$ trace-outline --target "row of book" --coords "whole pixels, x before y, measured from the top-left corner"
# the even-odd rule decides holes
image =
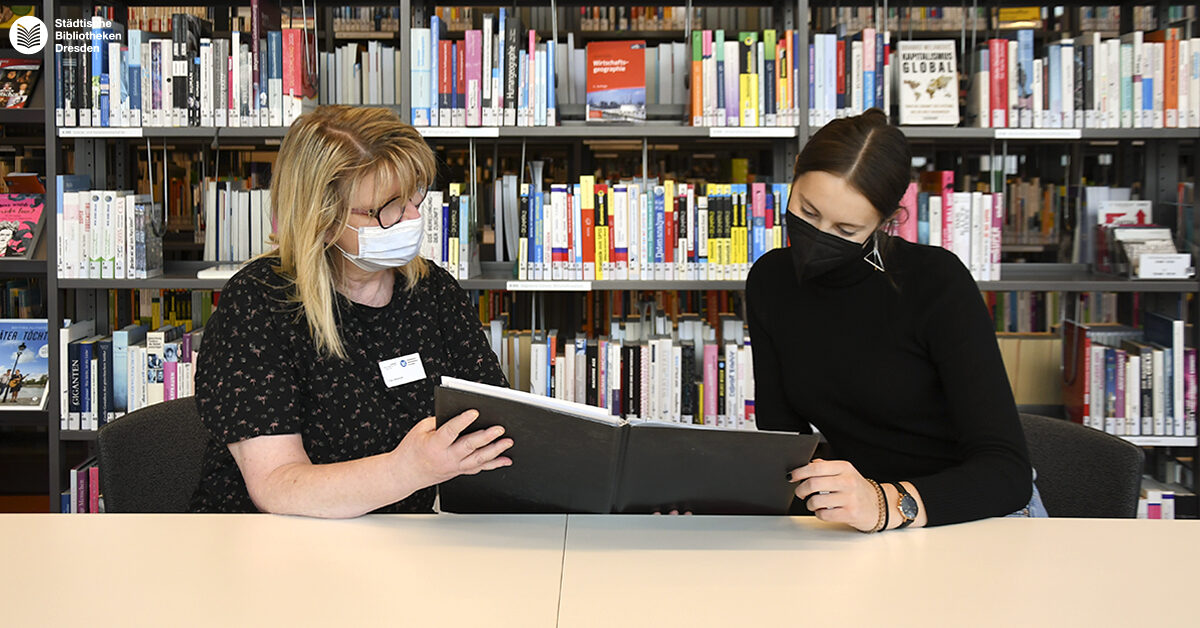
[[[335,34],[346,32],[371,33],[381,33],[398,31],[401,23],[400,7],[373,6],[375,7],[354,6],[332,7],[332,29]]]
[[[889,6],[885,17],[882,7],[865,6],[845,7],[810,7],[810,23],[815,32],[823,32],[841,29],[848,33],[856,33],[868,28],[876,28],[893,31],[905,31],[909,29],[926,32],[947,31],[979,31],[989,28],[989,8],[957,6],[929,7]]]
[[[555,331],[507,331],[504,319],[494,319],[486,328],[486,334],[513,388],[546,396],[604,408],[621,418],[707,425],[738,429],[755,429],[753,364],[752,350],[741,320],[730,317],[721,319],[719,331],[693,315],[686,315],[674,326],[662,315],[650,318],[612,322],[610,333],[594,339],[583,335],[564,339]]]
[[[646,105],[688,105],[687,80],[690,62],[684,42],[664,42],[658,45],[646,45],[645,63]],[[577,57],[585,55],[586,51],[573,49],[569,41],[567,48],[572,55],[573,62],[567,66],[569,87],[560,101],[565,104],[586,104],[586,77],[580,76],[583,63]]]
[[[152,331],[147,325],[132,324],[108,334],[96,334],[95,321],[89,320],[74,323],[60,330],[60,428],[64,430],[97,430],[106,424],[140,408],[193,394],[196,359],[205,328],[187,330],[181,325],[164,325]]]
[[[0,282],[0,318],[7,319],[28,319],[45,317],[45,306],[43,282],[40,277],[29,277],[27,278],[11,278]]]
[[[551,11],[549,6],[526,6],[510,8],[510,15],[516,14],[529,28],[549,32],[557,26],[558,32],[610,32],[617,31],[658,32],[671,35],[689,28],[687,8],[683,4],[676,6],[639,6],[623,5],[559,6],[557,11]],[[744,30],[757,30],[775,22],[775,14],[773,7],[747,6],[692,7],[691,28],[720,27]],[[480,28],[482,17],[494,9],[469,7],[442,6],[435,9],[435,13],[450,32],[464,32],[473,28]]]
[[[687,291],[665,290],[612,290],[577,292],[554,291],[537,294],[522,291],[480,290],[468,292],[481,324],[486,327],[495,319],[504,319],[507,329],[558,329],[561,337],[573,337],[580,332],[595,340],[611,331],[610,321],[638,321],[654,317],[665,317],[664,326],[675,326],[686,316],[697,317],[711,328],[720,329],[722,317],[744,310],[744,295],[741,291],[719,290]]]
[[[402,62],[400,48],[370,40],[363,48],[356,43],[340,45],[332,52],[319,53],[320,89],[317,97],[320,104],[383,105],[398,105],[402,99],[400,88]]]
[[[497,246],[515,265],[515,280],[601,280],[605,279],[712,280],[742,280],[760,256],[787,243],[783,217],[787,204],[787,184],[696,184],[634,179],[608,184],[583,175],[577,184],[551,184],[548,191],[535,184],[519,184],[516,175],[505,175],[484,194],[491,196]],[[1005,220],[1004,194],[953,192],[953,172],[935,173],[938,191],[918,192],[918,183],[910,185],[894,234],[913,242],[941,246],[956,253],[979,281],[999,279],[1000,244]],[[267,251],[272,230],[269,190],[241,190],[238,182],[208,180],[203,183],[204,259],[211,261],[242,261]],[[430,190],[421,206],[425,232],[421,254],[461,280],[476,275],[479,267],[478,202],[465,184],[450,183],[445,190]],[[90,196],[82,213],[92,220],[60,230],[83,229],[83,246],[67,237],[61,254],[65,272],[77,271],[75,248],[87,248],[87,278],[99,267],[100,279],[112,268],[128,236],[108,227],[108,212],[123,225],[121,204],[98,201],[100,209],[92,212]],[[114,199],[139,197],[113,193]],[[64,216],[76,215],[66,208]]]
[[[918,182],[911,183],[904,194],[892,233],[910,242],[940,246],[955,253],[977,281],[994,281],[1000,279],[1000,265],[1003,230],[1008,215],[1004,192],[987,193],[979,192],[956,192],[953,188],[953,173],[948,170],[922,174],[927,191],[921,191]]]
[[[1194,497],[1195,492],[1187,487],[1193,485],[1190,478],[1176,477],[1168,474],[1165,481],[1161,481],[1154,476],[1147,474],[1143,474],[1136,515],[1140,519],[1177,519],[1176,500],[1180,497]],[[1183,467],[1177,463],[1177,467]]]
[[[120,23],[93,18],[89,28],[63,29],[80,40],[56,47],[55,117],[57,125],[90,127],[287,126],[316,102],[316,42],[312,32],[296,28],[279,29],[279,13],[254,12],[250,33],[234,29],[229,38],[213,38],[211,23],[192,14],[171,14],[170,27],[163,30],[170,37],[157,37],[153,30],[130,29],[127,33]]]
[[[1116,32],[1120,30],[1123,9],[1131,12],[1132,28],[1136,30],[1153,30],[1159,27],[1159,7],[1154,5],[1126,7],[1112,6],[1049,7],[1045,6],[1009,7],[918,6],[888,6],[885,15],[882,8],[868,6],[846,7],[830,6],[810,7],[810,24],[817,33],[841,27],[850,34],[871,27],[895,31],[948,32],[981,32],[993,27],[1000,30],[1027,28],[1042,30],[1061,30],[1056,23],[1066,18],[1081,32],[1095,31]],[[1168,7],[1163,21],[1173,23],[1195,17],[1195,6],[1180,5]]]
[[[1001,292],[985,291],[983,295],[997,333],[1043,333],[1055,331],[1060,327],[1063,318],[1065,302],[1062,293],[1033,291],[1024,292]]]
[[[686,6],[665,6],[650,5],[646,6],[589,6],[579,7],[579,28],[583,31],[682,31],[688,27],[688,11]],[[702,24],[705,16],[703,8],[692,8],[692,25]]]
[[[411,87],[412,125],[422,126],[555,126],[557,122],[556,56],[559,46],[554,42],[538,42],[538,31],[523,28],[520,19],[502,7],[497,14],[483,14],[482,28],[466,30],[463,41],[450,41],[437,15],[431,16],[429,28],[412,28]]]
[[[1196,350],[1185,337],[1186,324],[1183,319],[1147,311],[1141,329],[1118,324],[1085,324],[1070,320],[1063,321],[1063,381],[1064,405],[1069,419],[1111,434],[1125,436],[1196,436]]]
[[[743,279],[754,262],[769,250],[785,246],[786,238],[782,214],[786,209],[787,185],[762,183],[740,184],[692,184],[669,181],[630,179],[611,183],[597,182],[593,176],[581,176],[578,184],[551,184],[548,192],[537,184],[519,184],[516,175],[504,175],[491,191],[495,209],[497,246],[505,250],[507,259],[514,261],[517,280],[690,279]],[[448,233],[455,236],[455,219],[451,211]],[[426,250],[431,260],[439,260],[439,250]],[[441,225],[426,223],[428,228],[436,232]],[[440,198],[426,199],[436,206]],[[447,240],[440,233],[433,240]]]
[[[315,12],[313,6],[275,6],[270,3],[255,0],[247,4],[220,8],[207,5],[156,6],[138,6],[120,7],[109,5],[93,5],[92,15],[107,20],[119,20],[118,15],[125,18],[125,26],[130,30],[141,30],[156,33],[166,33],[172,31],[172,22],[174,14],[185,14],[215,23],[222,18],[227,18],[232,30],[248,31],[252,30],[253,13],[260,10],[260,19],[265,12],[269,20],[278,13],[281,27],[315,29]],[[333,8],[336,21],[338,15],[343,15],[354,7]]]
[[[57,236],[57,273],[60,278],[101,279],[143,279],[161,275],[163,267],[161,205],[153,201],[150,195],[118,190],[91,190],[90,177],[84,175],[58,175]]]
[[[107,320],[111,329],[119,329],[132,325],[141,325],[154,330],[167,325],[181,327],[185,332],[205,326],[215,310],[221,292],[212,290],[168,289],[114,289],[107,292]]]
[[[1084,324],[1099,323],[1116,323],[1128,310],[1131,325],[1137,327],[1141,325],[1144,295],[1136,292],[1128,294],[1129,307],[1123,309],[1117,292],[1088,292],[1072,293],[1032,291],[1008,292],[985,291],[983,295],[998,333],[1059,333],[1063,320],[1068,317]]]
[[[907,6],[880,6],[809,6],[807,18],[813,32],[822,32],[840,27],[851,33],[870,27],[891,30],[978,32],[991,28],[1002,30],[1030,28],[1060,31],[1065,23],[1081,31],[1115,32],[1121,28],[1122,12],[1128,10],[1134,30],[1153,30],[1163,23],[1177,23],[1196,18],[1196,7],[1189,5],[1168,5],[1161,11],[1158,5],[1124,7],[1096,5],[1062,7],[1030,6],[1021,7]],[[559,9],[555,15],[546,7],[520,8],[522,19],[539,29],[549,29],[553,20],[557,18],[559,30],[600,31],[679,31],[687,28],[687,11],[685,6],[630,6],[596,5]],[[775,11],[770,7],[727,6],[723,7],[692,7],[692,28],[732,28],[740,30],[758,30],[777,21]],[[451,31],[463,31],[479,27],[480,8],[444,6],[436,9],[438,15]]]
[[[538,42],[538,35],[504,10],[483,15],[482,28],[468,30],[463,41],[448,40],[436,15],[428,28],[413,28],[412,121],[417,126],[554,126],[558,118],[557,103],[587,100],[589,121],[644,121],[646,104],[679,104],[687,84],[691,124],[698,126],[796,126],[799,118],[799,89],[809,89],[809,123],[814,126],[877,106],[887,111],[898,100],[901,124],[958,124],[959,118],[956,41],[904,41],[892,52],[892,32],[866,28],[852,36],[818,32],[813,36],[804,86],[795,51],[801,44],[796,31],[750,31],[698,30],[690,32],[690,68],[678,45],[668,43],[649,51],[644,41],[589,43],[585,55],[572,43]],[[233,30],[230,39],[213,38],[210,23],[191,14],[172,14],[171,39],[152,37],[152,32],[131,28],[126,39],[118,22],[92,23],[93,45],[66,45],[56,52],[56,123],[63,126],[286,126],[316,102],[318,73],[323,101],[351,104],[393,104],[400,103],[398,49],[370,41],[361,55],[355,43],[321,54],[303,29],[268,30],[280,17],[255,10],[251,34]],[[1200,126],[1200,42],[1175,27],[1105,39],[1097,32],[1048,44],[1044,56],[1034,57],[1033,30],[1017,30],[1015,39],[993,38],[975,54],[968,108],[976,126],[1023,128],[1171,128]]]
[[[81,514],[104,513],[103,500],[100,490],[100,471],[97,456],[90,456],[70,469],[68,475],[68,489],[60,492],[60,513]]]
[[[1200,127],[1200,38],[1189,38],[1178,26],[1152,31],[1133,31],[1116,38],[1104,38],[1098,31],[1052,41],[1035,51],[1033,30],[1018,30],[1015,39],[993,38],[975,54],[969,109],[975,116],[975,126],[1005,128],[1169,128]],[[942,50],[952,52],[955,42],[942,42]],[[912,92],[903,85],[897,87],[903,95]],[[902,63],[899,80],[907,81]],[[901,100],[901,123],[906,123]]]
[[[202,257],[206,261],[240,262],[262,254],[271,249],[269,238],[274,232],[271,210],[270,189],[244,189],[242,181],[206,179],[202,184],[201,211],[204,248]]]

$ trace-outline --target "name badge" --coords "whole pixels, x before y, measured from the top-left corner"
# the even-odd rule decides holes
[[[418,352],[409,355],[381,361],[379,365],[383,379],[387,387],[391,388],[426,378],[426,374]]]

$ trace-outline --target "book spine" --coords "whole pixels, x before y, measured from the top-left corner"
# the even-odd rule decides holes
[[[717,348],[715,344],[704,344],[703,352],[703,425],[717,426],[718,395],[717,374]]]
[[[1184,436],[1193,437],[1197,435],[1197,349],[1189,347],[1185,349],[1184,396]]]
[[[1165,360],[1164,350],[1155,348],[1153,352],[1153,362],[1151,380],[1151,385],[1153,404],[1153,435],[1159,436],[1168,435],[1166,427],[1166,395],[1164,390]]]
[[[505,23],[505,40],[504,113],[503,122],[505,126],[517,126],[517,120],[519,107],[520,71],[520,35],[522,31],[520,20],[514,15],[507,15]]]
[[[482,101],[483,89],[483,41],[482,30],[467,30],[465,36],[465,91],[466,105],[465,122],[466,126],[473,127],[481,126],[483,122],[483,105]]]
[[[1117,367],[1117,357],[1116,352],[1113,348],[1107,347],[1103,349],[1104,363],[1104,371],[1103,375],[1105,388],[1102,419],[1103,429],[1107,434],[1117,434],[1116,423],[1117,416],[1116,407],[1118,382]]]
[[[178,350],[178,343],[168,343],[164,349],[163,372],[163,397],[164,401],[168,401],[176,399],[179,388],[178,373],[179,373]]]
[[[1141,371],[1140,377],[1141,397],[1140,401],[1141,413],[1141,434],[1149,436],[1155,434],[1154,417],[1154,406],[1155,402],[1153,382],[1154,360],[1153,349],[1143,349],[1140,357]]]
[[[1141,436],[1141,420],[1140,401],[1141,397],[1140,374],[1140,356],[1134,352],[1130,351],[1126,353],[1125,396],[1126,407],[1125,414],[1125,435]]]
[[[431,99],[430,95],[431,79],[431,49],[430,40],[432,31],[428,28],[413,28],[411,36],[412,40],[411,115],[411,123],[415,126],[430,126]]]
[[[283,126],[285,102],[283,87],[283,31],[269,31],[267,35],[267,81],[268,121],[270,126]]]
[[[166,332],[161,329],[147,333],[146,346],[146,406],[164,402],[164,349],[166,341]]]
[[[100,492],[100,483],[99,476],[100,470],[97,464],[93,463],[87,470],[88,496],[88,513],[100,513],[101,511],[99,504]]]
[[[66,405],[68,425],[67,429],[74,430],[83,429],[81,421],[82,415],[83,385],[82,352],[82,342],[74,341],[67,344],[67,362],[66,366],[68,375],[66,387],[68,396],[68,401]]]
[[[95,401],[95,370],[93,366],[95,361],[94,354],[94,342],[82,342],[79,348],[80,384],[80,430],[95,430],[99,428],[96,422]]]
[[[441,112],[442,58],[442,45],[440,36],[441,20],[436,14],[430,17],[428,57],[428,64],[430,69],[428,85],[428,100],[430,109],[429,126],[441,126],[440,116]]]
[[[72,483],[75,488],[75,505],[74,513],[83,514],[88,513],[89,504],[88,493],[89,481],[87,468],[89,464],[85,463],[77,469],[72,469],[73,481]]]
[[[93,374],[96,382],[96,418],[98,422],[98,427],[102,427],[116,417],[113,408],[113,375],[112,370],[113,362],[111,337],[95,343],[95,351],[96,370]]]

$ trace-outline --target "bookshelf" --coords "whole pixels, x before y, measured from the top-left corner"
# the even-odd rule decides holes
[[[43,427],[48,419],[48,412],[40,410],[15,410],[0,412],[0,427]]]
[[[431,142],[483,152],[525,143],[573,148],[572,172],[581,171],[580,146],[583,140],[629,140],[646,146],[650,142],[676,142],[681,145],[747,149],[772,155],[773,165],[766,169],[773,180],[786,180],[793,158],[815,130],[801,114],[797,125],[785,127],[697,127],[685,122],[687,105],[647,105],[647,123],[597,126],[583,123],[583,105],[559,104],[559,125],[539,127],[418,127]],[[1128,176],[1144,183],[1143,197],[1154,201],[1156,208],[1169,205],[1181,176],[1172,164],[1187,163],[1191,180],[1200,179],[1200,160],[1197,155],[1200,128],[1091,128],[1047,129],[901,126],[902,131],[916,145],[969,156],[1000,156],[1040,150],[1070,155],[1071,181],[1082,153],[1093,149],[1132,152],[1145,158]],[[45,119],[45,143],[72,154],[75,172],[106,178],[118,186],[129,187],[129,163],[148,138],[154,145],[202,151],[208,146],[224,142],[276,146],[286,133],[286,127],[159,127],[109,128],[55,127],[53,110],[43,107],[13,114],[12,121]],[[1200,318],[1200,279],[1137,281],[1096,273],[1086,264],[1002,264],[999,280],[978,282],[982,291],[1147,294],[1191,308],[1190,319]],[[196,272],[212,262],[169,262],[161,276],[143,280],[59,279],[55,273],[57,253],[48,249],[48,261],[24,263],[21,272],[47,276],[49,318],[54,328],[65,318],[104,317],[101,297],[106,290],[127,288],[220,290],[225,280],[196,278]],[[466,291],[503,290],[522,293],[644,291],[741,291],[743,280],[665,280],[515,281],[512,262],[483,262],[482,273],[459,281]],[[333,7],[321,7],[317,39],[323,52],[352,41],[375,40],[409,50],[413,27],[427,24],[437,3],[420,0],[403,0],[395,4],[403,18],[399,30],[368,31],[356,29],[332,32]],[[810,9],[872,4],[799,0],[795,2],[761,2],[758,6],[770,8],[773,27],[796,30],[800,41],[811,41]],[[52,398],[47,413],[33,418],[49,423],[51,487],[57,491],[63,484],[60,467],[76,462],[62,459],[63,443],[95,441],[95,432],[59,430],[57,396]],[[410,55],[399,56],[398,104],[388,105],[407,121],[412,119]],[[1194,459],[1200,459],[1195,437],[1123,437],[1139,446],[1187,449]],[[649,42],[687,40],[686,30],[622,31],[619,38],[644,38]],[[52,174],[62,174],[59,150],[47,151],[48,199],[54,198]],[[567,10],[594,3],[570,0],[559,3],[558,41],[565,41]],[[961,31],[912,30],[912,38],[959,39]],[[617,38],[609,32],[574,31],[576,44]],[[1011,253],[1041,253],[1046,245],[1016,244],[1005,248]],[[52,334],[51,373],[57,376],[58,334]],[[1004,0],[987,3],[991,7],[1028,7],[1026,1]],[[44,15],[53,16],[67,4],[44,0]],[[732,3],[704,0],[687,4],[692,7],[723,7]],[[807,112],[810,97],[806,89],[799,89],[798,108]],[[799,67],[808,67],[808,49],[802,45],[796,54]],[[495,2],[457,1],[452,6],[495,7]],[[503,6],[544,7],[549,3],[520,0]],[[42,237],[54,243],[57,226],[50,220]],[[349,0],[341,6],[382,6],[379,2]],[[215,7],[239,7],[246,3],[235,0],[215,3]],[[646,3],[615,1],[605,6],[642,6]],[[53,52],[46,53],[45,67],[54,68]],[[1085,6],[1083,2],[1058,2],[1061,7]],[[9,112],[0,112],[0,124],[10,121]],[[52,78],[45,76],[39,90],[42,94]],[[981,41],[997,31],[979,32]],[[965,55],[958,60],[961,68],[968,62]],[[1194,497],[1189,512],[1198,510]],[[901,27],[898,38],[910,33]]]

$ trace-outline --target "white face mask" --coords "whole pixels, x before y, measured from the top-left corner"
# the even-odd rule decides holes
[[[378,226],[356,227],[346,226],[358,233],[358,255],[353,255],[338,247],[347,259],[363,270],[370,272],[398,268],[406,265],[418,255],[424,236],[423,219],[413,219],[400,222],[387,229]]]

